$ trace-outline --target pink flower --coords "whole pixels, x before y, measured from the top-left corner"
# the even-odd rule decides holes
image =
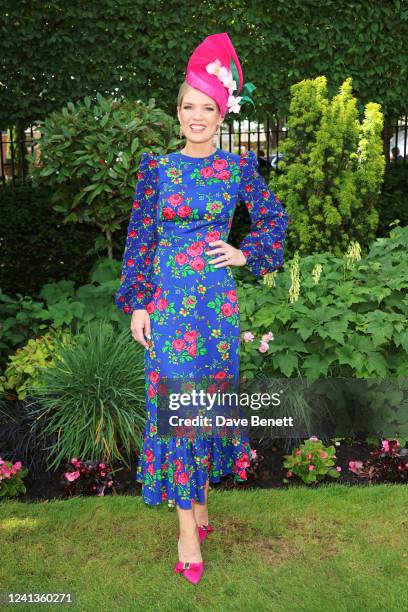
[[[222,180],[228,180],[231,174],[228,170],[222,170],[216,173],[216,178]]]
[[[247,453],[243,453],[243,454],[240,458],[236,460],[235,465],[240,468],[245,468],[250,466],[250,464],[249,457]]]
[[[208,243],[212,243],[210,242],[216,241],[220,239],[220,233],[217,231],[211,231],[213,232],[209,232],[205,237],[205,241]]]
[[[16,474],[21,468],[22,467],[22,463],[19,461],[17,461],[17,462],[13,464],[11,470],[12,474]]]
[[[201,242],[195,242],[187,248],[187,253],[192,256],[197,256],[202,255],[203,251],[203,243]]]
[[[308,439],[311,441],[318,441],[318,437],[314,436],[312,436]]]
[[[263,353],[267,352],[269,348],[269,344],[267,342],[261,341],[260,344],[259,349],[258,347],[259,352]]]
[[[178,478],[177,480],[179,484],[184,485],[189,481],[189,477],[187,473],[185,472],[182,472],[178,473]]]
[[[71,462],[74,467],[78,467],[81,463],[77,458],[73,458],[72,457]]]
[[[324,451],[322,451],[319,453],[319,457],[322,459],[324,459],[328,458],[328,453]]]
[[[214,175],[214,170],[212,167],[208,166],[202,168],[200,172],[202,177],[204,178],[208,178]]]
[[[184,339],[188,341],[188,342],[192,342],[196,341],[197,337],[197,332],[194,330],[189,330],[184,333]]]
[[[213,166],[215,170],[219,171],[223,170],[228,167],[228,163],[227,160],[223,159],[218,159],[213,161],[212,166]]]
[[[176,212],[172,209],[168,207],[164,207],[162,211],[162,216],[165,218],[163,219],[171,220],[175,215],[176,217]]]
[[[254,335],[250,332],[248,331],[243,334],[243,337],[245,342],[249,342],[254,340]]]
[[[338,472],[341,472],[342,468],[339,466],[337,466],[336,469]]]
[[[256,449],[251,449],[251,458],[254,459],[256,458],[257,454],[257,453]]]
[[[149,375],[149,377],[152,383],[157,383],[160,379],[160,374],[156,371],[152,371]]]
[[[272,332],[268,332],[262,336],[262,340],[266,342],[268,342],[274,340],[274,337]]]
[[[157,308],[160,310],[164,310],[167,308],[168,304],[168,300],[165,298],[160,298],[157,303]]]
[[[172,345],[175,349],[179,351],[184,349],[186,345],[185,341],[181,339],[175,339],[174,341],[173,339]]]
[[[389,441],[386,439],[382,441],[382,448],[385,452],[389,452]]]
[[[206,266],[204,259],[200,257],[196,257],[190,261],[190,267],[195,271],[200,271],[205,268],[205,264]]]
[[[177,208],[177,213],[179,217],[183,218],[188,216],[191,214],[192,210],[189,206],[185,205],[184,205]]]
[[[190,344],[187,349],[187,353],[191,356],[195,357],[197,353],[197,345],[195,344]]]
[[[221,307],[221,313],[226,317],[228,317],[232,315],[234,311],[233,310],[232,306],[228,303],[224,303]]]
[[[287,477],[290,477],[294,474],[290,471],[291,470],[287,471]]]
[[[80,472],[79,471],[76,471],[72,472],[66,472],[65,474],[65,478],[70,482],[72,482],[76,480],[80,476]]]
[[[295,453],[296,456],[300,456],[301,455],[301,451],[299,450],[298,449]]]
[[[176,206],[180,205],[183,200],[185,199],[179,194],[172,194],[168,199],[168,201],[171,205]]]
[[[182,265],[184,265],[188,260],[188,255],[185,253],[177,253],[175,256],[175,260],[177,264]]]
[[[358,474],[363,466],[363,462],[361,461],[349,461],[349,469],[354,473]]]
[[[308,471],[313,471],[315,466],[312,464],[310,464],[308,469],[310,470]]]

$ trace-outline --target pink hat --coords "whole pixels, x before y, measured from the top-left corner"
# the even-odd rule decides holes
[[[244,88],[242,69],[237,54],[228,35],[226,32],[207,36],[201,44],[194,50],[188,62],[186,72],[186,80],[192,87],[205,93],[214,99],[218,104],[222,117],[229,112],[240,113],[242,102],[249,102],[254,106],[253,101],[250,96],[255,87],[252,83],[246,83]],[[236,96],[241,92],[246,95]]]

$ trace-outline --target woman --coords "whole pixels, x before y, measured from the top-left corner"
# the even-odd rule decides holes
[[[164,436],[158,434],[158,402],[162,380],[175,379],[198,384],[203,380],[227,390],[239,377],[239,310],[231,266],[248,266],[255,276],[260,277],[282,265],[288,214],[257,171],[257,159],[253,152],[238,155],[213,147],[213,139],[227,112],[239,112],[241,97],[234,96],[243,89],[243,77],[239,61],[228,35],[223,33],[209,36],[194,51],[187,65],[186,77],[178,96],[178,119],[186,140],[185,149],[165,155],[142,153],[125,250],[120,287],[115,297],[117,307],[131,315],[131,331],[134,339],[145,347],[146,397],[147,421],[135,479],[143,484],[142,498],[149,506],[165,502],[172,508],[176,507],[179,521],[178,562],[174,569],[192,583],[198,584],[204,568],[200,544],[214,528],[209,522],[207,505],[209,482],[218,482],[223,475],[232,473],[239,482],[246,479],[251,456],[249,440],[242,436]],[[250,214],[251,230],[238,249],[226,242],[238,200],[244,201]]]

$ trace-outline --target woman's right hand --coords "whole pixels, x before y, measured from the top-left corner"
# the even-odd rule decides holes
[[[148,349],[149,347],[144,337],[144,334],[150,341],[151,333],[151,328],[150,317],[146,309],[135,309],[132,313],[130,326],[133,338],[138,342]]]

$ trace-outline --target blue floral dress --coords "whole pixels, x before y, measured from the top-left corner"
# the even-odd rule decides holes
[[[141,157],[124,254],[120,288],[115,295],[115,305],[129,315],[136,309],[147,309],[151,323],[151,339],[145,352],[146,394],[146,424],[138,458],[136,481],[142,483],[142,497],[147,504],[156,505],[165,502],[171,507],[192,508],[192,502],[205,503],[205,481],[218,482],[223,475],[232,474],[237,481],[245,481],[251,458],[249,439],[243,436],[212,437],[203,435],[191,437],[163,436],[158,434],[157,421],[158,394],[163,377],[199,380],[201,376],[218,384],[239,379],[240,321],[235,282],[230,266],[216,267],[208,261],[219,256],[207,253],[213,240],[227,241],[237,203],[243,200],[250,214],[251,228],[239,247],[247,258],[246,265],[257,278],[282,266],[288,215],[283,206],[259,173],[256,155],[251,150],[241,155],[218,149],[212,154],[204,158],[196,158],[177,152],[161,155],[144,152]]]

